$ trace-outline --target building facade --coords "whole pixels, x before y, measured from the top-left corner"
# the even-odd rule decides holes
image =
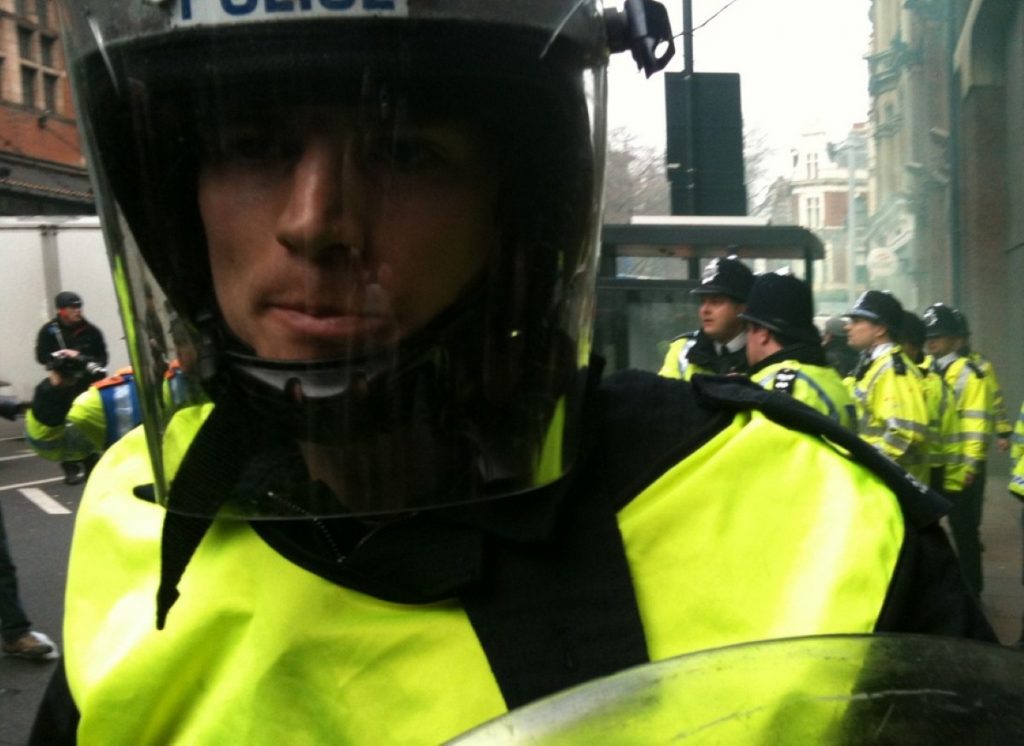
[[[1010,0],[872,0],[873,41],[870,57],[871,129],[873,156],[873,188],[877,202],[871,215],[871,245],[888,247],[898,256],[907,287],[872,283],[895,290],[909,307],[919,311],[932,302],[943,301],[963,309],[970,321],[973,346],[994,360],[1011,410],[1015,412],[1024,396],[1024,345],[1020,342],[1024,313],[1020,300],[1024,273],[1024,131],[1020,126],[1024,109],[1024,4]]]
[[[94,214],[91,190],[80,145],[59,32],[56,6],[52,0],[0,0],[0,215]]]
[[[791,168],[788,174],[773,183],[767,203],[767,213],[774,224],[796,224],[810,229],[820,238],[825,248],[825,258],[813,281],[818,312],[832,314],[848,309],[851,301],[864,288],[864,244],[867,220],[869,183],[868,162],[864,124],[853,126],[845,141],[830,142],[823,131],[805,133],[791,153]]]

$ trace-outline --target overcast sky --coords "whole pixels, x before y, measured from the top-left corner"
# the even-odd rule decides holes
[[[803,132],[823,129],[831,139],[841,140],[854,122],[867,120],[867,64],[864,58],[870,44],[869,0],[733,0],[692,0],[695,27],[723,8],[722,13],[694,33],[694,59],[696,71],[740,73],[745,128],[758,131],[775,154],[780,168],[784,168],[785,156]],[[627,127],[643,140],[660,148],[664,146],[664,84],[661,75],[646,81],[627,54],[616,55],[609,72],[609,128]],[[681,0],[665,0],[675,34],[682,29]],[[682,69],[682,43],[677,39],[677,57],[670,63],[669,70]]]

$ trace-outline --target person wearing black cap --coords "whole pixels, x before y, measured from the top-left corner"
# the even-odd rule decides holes
[[[701,329],[695,333],[689,332],[673,340],[659,372],[661,376],[689,380],[697,373],[725,374],[747,372],[745,322],[740,318],[754,279],[752,271],[734,256],[712,260],[704,270],[700,285],[691,292],[701,298],[700,313]]]
[[[749,296],[746,310],[739,316],[747,322],[747,339],[746,351],[750,378],[765,389],[787,393],[852,430],[856,430],[856,412],[854,404],[836,371],[828,366],[818,331],[813,322],[813,302],[811,290],[806,283],[791,274],[765,273],[756,278]]]
[[[921,375],[896,342],[902,320],[903,307],[891,293],[870,289],[860,296],[853,308],[845,314],[851,319],[847,329],[848,344],[862,354],[857,370],[845,380],[857,405],[858,431],[862,438],[923,482],[927,482],[929,469],[927,458],[928,416],[921,384]]]
[[[933,359],[932,366],[953,390],[955,403],[960,417],[958,437],[962,444],[965,470],[963,491],[950,513],[950,526],[968,586],[980,598],[983,581],[981,554],[983,550],[979,534],[986,469],[987,449],[992,434],[992,390],[980,368],[971,360],[958,352],[963,339],[963,328],[953,309],[941,303],[933,303],[923,313],[927,348]]]
[[[100,329],[84,318],[82,311],[82,299],[78,294],[70,291],[62,291],[55,296],[56,316],[42,326],[38,332],[35,351],[37,361],[44,366],[51,366],[55,356],[72,357],[83,355],[104,368],[108,361],[108,354],[104,338]]]
[[[104,338],[100,329],[84,318],[82,311],[82,299],[76,292],[62,291],[56,295],[54,303],[57,310],[55,317],[42,326],[37,335],[35,351],[37,361],[47,367],[50,384],[65,390],[68,402],[88,389],[91,382],[105,378],[108,354]],[[84,461],[62,461],[66,484],[76,484],[82,482],[88,474],[88,467]]]

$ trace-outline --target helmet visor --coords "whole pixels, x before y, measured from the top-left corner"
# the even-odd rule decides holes
[[[554,17],[530,25],[514,3],[494,3],[485,19],[465,18],[464,3],[432,3],[429,15],[302,17],[300,2],[285,17],[186,19],[193,5],[182,0],[164,11],[134,1],[65,5],[66,41],[91,169],[142,397],[157,500],[176,511],[274,518],[400,512],[517,494],[552,483],[569,469],[577,449],[577,416],[586,385],[603,152],[603,65],[595,24],[588,37],[588,14],[553,33]],[[199,447],[231,458],[205,458],[211,476],[226,485],[223,503],[176,499],[175,475]],[[174,327],[173,344],[157,344],[155,329]],[[220,3],[236,10],[279,3]]]

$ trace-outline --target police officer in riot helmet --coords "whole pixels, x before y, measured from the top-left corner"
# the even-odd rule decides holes
[[[909,629],[991,638],[991,630],[965,592],[936,522],[942,507],[892,470],[854,438],[834,433],[849,457],[815,434],[833,423],[799,407],[810,434],[780,425],[797,404],[735,379],[710,379],[701,387],[634,371],[602,381],[590,351],[602,184],[605,67],[610,53],[630,49],[649,73],[668,61],[659,55],[672,36],[663,7],[649,0],[606,11],[595,0],[432,0],[288,3],[202,3],[179,0],[64,1],[68,58],[129,334],[146,428],[123,437],[99,461],[78,512],[66,594],[66,673],[57,678],[39,718],[37,743],[62,727],[83,742],[437,743],[539,697],[655,658],[774,635]],[[193,337],[207,402],[172,408],[161,399],[162,361],[154,360],[145,333],[146,283]],[[681,519],[711,510],[710,524]],[[742,489],[727,486],[744,463]],[[762,572],[749,573],[751,546]],[[928,562],[897,562],[907,552]]]
[[[739,316],[748,323],[746,351],[750,379],[767,389],[787,393],[852,430],[856,428],[855,407],[838,374],[828,366],[818,330],[813,321],[813,300],[810,288],[805,282],[789,273],[769,272],[756,277],[750,292],[746,308]]]
[[[713,259],[703,271],[700,285],[691,292],[700,298],[699,316],[702,328],[695,333],[684,334],[672,341],[659,375],[688,380],[698,373],[741,373],[747,370],[745,347],[746,341],[745,323],[740,317],[754,281],[752,271],[735,256]]]

